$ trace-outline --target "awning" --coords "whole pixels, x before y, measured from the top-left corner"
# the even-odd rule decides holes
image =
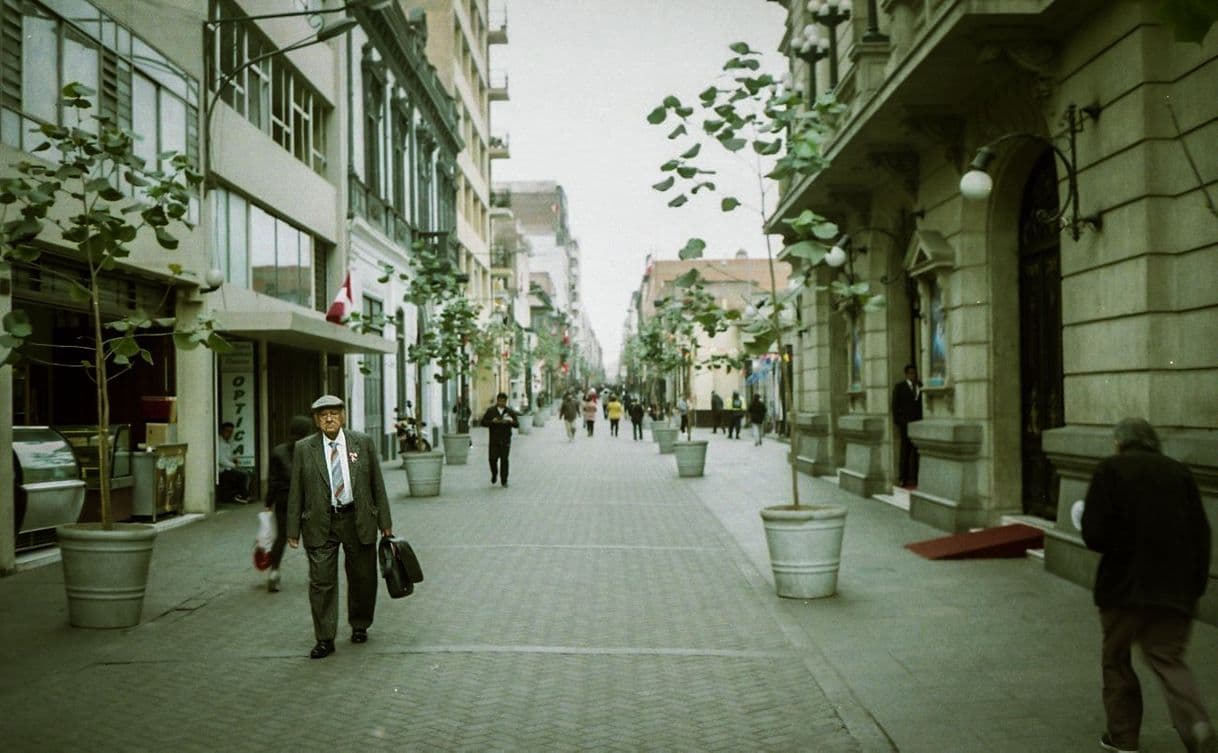
[[[224,333],[296,348],[333,353],[380,353],[389,354],[395,352],[395,342],[376,335],[358,333],[349,328],[326,321],[321,314],[312,315],[303,311],[275,310],[233,311],[215,311],[216,322]]]

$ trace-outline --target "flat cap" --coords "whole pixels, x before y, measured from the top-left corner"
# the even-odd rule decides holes
[[[311,410],[316,411],[329,408],[346,408],[343,400],[336,396],[332,395],[323,395],[313,402],[311,406]]]

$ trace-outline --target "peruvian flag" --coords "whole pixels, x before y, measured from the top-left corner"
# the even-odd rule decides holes
[[[340,325],[345,322],[353,308],[353,298],[351,288],[350,272],[348,272],[344,280],[326,314],[326,320]]]

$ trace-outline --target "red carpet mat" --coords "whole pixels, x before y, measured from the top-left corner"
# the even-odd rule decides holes
[[[965,533],[956,534],[905,545],[906,548],[927,559],[1008,558],[1023,557],[1029,548],[1043,548],[1044,534],[1040,529],[1022,524],[1014,524]]]

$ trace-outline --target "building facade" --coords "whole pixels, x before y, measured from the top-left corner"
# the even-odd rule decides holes
[[[887,308],[848,318],[833,311],[830,293],[815,291],[804,296],[798,356],[798,463],[808,473],[837,474],[843,486],[866,496],[890,490],[897,469],[890,392],[908,362],[919,367],[925,418],[909,428],[922,462],[909,507],[911,516],[951,532],[995,525],[1012,516],[1047,527],[1046,566],[1050,571],[1089,585],[1095,563],[1067,514],[1071,503],[1082,496],[1094,465],[1112,451],[1111,426],[1125,416],[1144,416],[1161,430],[1166,453],[1189,464],[1202,487],[1211,522],[1218,511],[1218,392],[1213,390],[1218,354],[1204,345],[1218,324],[1218,289],[1209,283],[1218,260],[1218,222],[1210,196],[1218,165],[1210,145],[1218,135],[1218,105],[1209,94],[1218,65],[1218,34],[1200,43],[1177,42],[1150,2],[1077,2],[1014,0],[987,4],[897,1],[854,5],[852,13],[828,2],[814,15],[803,2],[790,2],[785,40],[795,85],[815,96],[830,91],[845,108],[826,147],[827,169],[786,187],[770,227],[809,208],[833,220],[854,240],[850,270],[886,295]],[[975,153],[985,145],[992,157],[987,176],[973,174]],[[1213,589],[1202,610],[1212,622],[1218,614]],[[823,269],[821,282],[843,273]]]

